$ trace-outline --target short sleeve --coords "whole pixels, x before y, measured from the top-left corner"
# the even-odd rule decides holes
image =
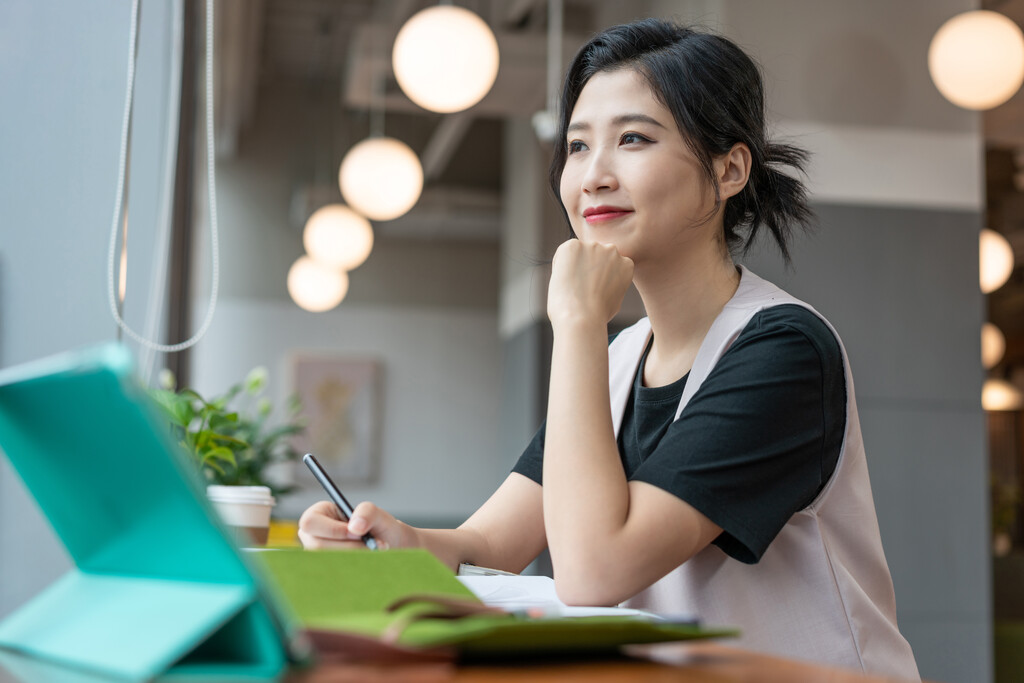
[[[815,314],[800,306],[786,305],[759,311],[716,365],[681,414],[630,478],[660,487],[687,502],[724,530],[714,542],[732,557],[749,564],[758,561],[770,543],[794,513],[811,503],[831,476],[840,453],[845,426],[845,371],[840,346],[828,326]]]
[[[542,482],[544,441],[546,420],[540,427],[518,460],[512,471],[523,475],[539,484]]]

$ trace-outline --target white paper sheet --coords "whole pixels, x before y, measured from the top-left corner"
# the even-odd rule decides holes
[[[458,576],[459,580],[487,605],[499,607],[507,611],[522,611],[541,614],[545,616],[564,616],[573,617],[596,616],[635,616],[641,618],[661,619],[652,613],[639,610],[616,607],[589,607],[567,606],[558,599],[552,578],[541,576],[515,576]]]

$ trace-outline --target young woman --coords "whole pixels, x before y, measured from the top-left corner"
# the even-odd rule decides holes
[[[697,613],[708,623],[738,625],[745,647],[908,679],[919,677],[910,647],[897,629],[893,588],[880,541],[848,364],[835,330],[814,310],[733,262],[732,253],[766,231],[787,259],[790,227],[806,225],[810,215],[802,185],[777,167],[802,167],[803,151],[766,141],[762,84],[757,66],[737,46],[724,38],[654,19],[605,30],[583,47],[570,66],[561,100],[560,134],[550,176],[575,237],[562,244],[554,255],[547,308],[554,334],[547,420],[508,478],[486,503],[457,530],[414,529],[367,502],[345,524],[327,502],[311,506],[299,523],[305,547],[357,546],[366,532],[390,547],[426,546],[454,570],[461,561],[519,572],[546,546],[550,551],[558,594],[567,604],[628,604],[665,612]],[[649,316],[608,342],[607,327],[633,281]]]

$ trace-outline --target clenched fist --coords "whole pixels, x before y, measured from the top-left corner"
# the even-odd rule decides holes
[[[621,256],[614,246],[575,239],[570,239],[559,246],[554,256],[547,305],[548,315],[553,327],[572,322],[591,322],[607,324],[620,309],[626,292],[632,280],[634,265],[631,259]]]

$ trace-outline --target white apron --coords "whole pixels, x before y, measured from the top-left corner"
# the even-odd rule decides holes
[[[657,612],[697,614],[707,624],[736,626],[743,632],[737,644],[753,650],[819,662],[907,680],[921,680],[910,646],[897,629],[893,587],[882,546],[869,480],[849,363],[836,331],[825,321],[839,342],[845,365],[847,396],[846,428],[842,448],[833,476],[813,502],[790,518],[756,565],[736,561],[712,544],[625,604]],[[678,407],[676,420],[718,361],[758,310],[782,304],[799,304],[821,317],[814,309],[742,267],[740,287],[711,326],[697,354]],[[612,415],[617,437],[641,356],[650,338],[650,322],[645,318],[618,335],[609,347],[609,373]]]

